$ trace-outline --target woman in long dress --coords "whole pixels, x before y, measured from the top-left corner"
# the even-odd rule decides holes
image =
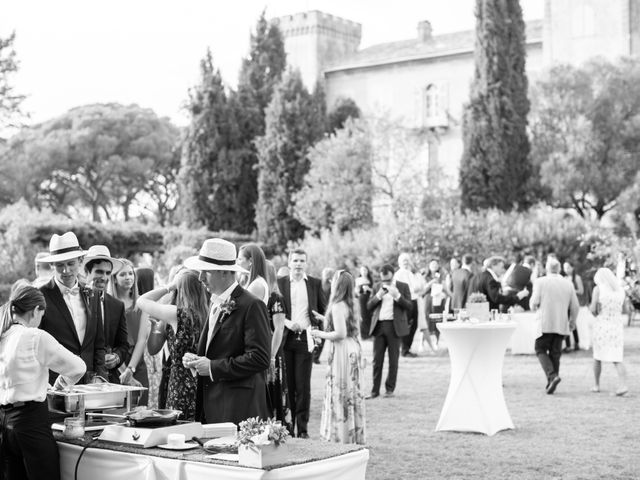
[[[594,377],[595,381],[592,392],[600,392],[600,379],[603,361],[613,363],[618,373],[619,385],[615,393],[619,396],[624,396],[628,391],[626,375],[626,370],[623,364],[623,325],[622,310],[625,297],[625,293],[620,283],[612,271],[607,268],[599,268],[594,277],[595,287],[594,287],[590,309],[596,318],[594,323],[592,341],[594,364]]]
[[[362,353],[359,341],[358,321],[354,311],[354,281],[352,276],[344,270],[338,270],[332,279],[331,296],[324,321],[325,330],[312,330],[313,337],[329,340],[328,368],[321,420],[320,434],[323,439],[331,442],[365,444],[365,405],[361,381],[361,367]]]
[[[158,323],[153,330],[165,333],[171,359],[181,359],[186,352],[196,353],[199,339],[204,323],[207,319],[209,297],[205,288],[199,280],[197,272],[190,270],[184,270],[177,274],[172,282],[165,287],[157,288],[141,296],[137,302],[137,306],[151,318],[155,318]],[[195,420],[196,379],[181,361],[172,361],[170,368],[167,386],[166,408],[181,410],[183,420]],[[176,304],[165,304],[160,302],[163,296],[176,291]]]

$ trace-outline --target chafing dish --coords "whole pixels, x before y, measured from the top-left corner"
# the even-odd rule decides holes
[[[93,383],[84,385],[76,385],[64,390],[48,390],[47,397],[49,410],[66,413],[77,413],[83,410],[107,409],[111,408],[130,407],[130,396],[131,392],[145,390],[147,388],[134,386],[105,383]]]

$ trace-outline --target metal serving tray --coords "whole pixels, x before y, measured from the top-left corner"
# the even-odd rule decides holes
[[[127,398],[131,392],[136,391],[146,390],[146,387],[140,387],[107,383],[92,383],[94,384],[76,385],[68,389],[59,391],[55,390],[48,390],[47,397],[49,410],[68,413],[78,413],[82,408],[89,410],[115,408],[125,407],[127,404]]]

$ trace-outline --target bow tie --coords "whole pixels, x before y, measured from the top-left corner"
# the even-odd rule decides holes
[[[78,295],[80,291],[79,287],[77,286],[75,286],[71,288],[67,288],[63,293],[63,295],[69,294],[70,295]]]

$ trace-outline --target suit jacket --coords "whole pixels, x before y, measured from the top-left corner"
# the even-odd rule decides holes
[[[72,316],[54,279],[40,287],[46,301],[46,310],[39,328],[48,332],[63,346],[74,354],[80,356],[87,366],[87,371],[93,371],[106,379],[108,375],[104,364],[105,346],[103,325],[98,292],[80,284],[80,295],[85,306],[86,320],[86,330],[82,345],[80,343]],[[57,377],[56,372],[50,372],[49,381],[52,385]]]
[[[394,300],[393,307],[393,320],[394,330],[397,337],[403,337],[409,334],[409,329],[408,318],[413,309],[411,298],[410,290],[407,284],[400,282],[395,282],[396,287],[400,293],[400,298]],[[368,310],[372,313],[371,324],[369,333],[371,336],[379,320],[382,301],[378,298],[377,294],[383,283],[378,283],[373,287],[373,291],[367,305]]]
[[[259,417],[266,419],[269,415],[266,399],[265,371],[270,366],[271,332],[267,310],[265,303],[239,286],[231,293],[229,301],[235,303],[230,313],[221,313],[216,323],[210,345],[206,345],[209,327],[206,321],[198,346],[198,355],[209,357],[211,377],[198,375],[196,405],[196,420],[206,423],[232,422],[237,424],[249,417]]]
[[[452,301],[451,308],[464,308],[470,291],[472,276],[473,276],[472,272],[464,268],[460,268],[452,272],[451,276],[452,286]]]
[[[121,362],[109,371],[109,381],[112,383],[119,383],[119,375],[118,368],[127,358],[129,347],[126,317],[124,303],[111,295],[104,293],[104,317],[103,322],[104,326],[105,348],[111,348],[111,353],[117,354]]]
[[[532,271],[531,269],[522,265],[516,265],[512,270],[511,274],[507,280],[507,284],[517,292],[525,288],[529,290],[529,295],[521,299],[517,303],[525,310],[530,310],[529,303],[531,297],[532,285],[531,279]]]
[[[498,309],[500,305],[510,306],[516,304],[518,299],[515,293],[511,295],[506,295],[501,292],[501,286],[500,282],[496,281],[493,276],[489,271],[485,271],[480,274],[478,284],[478,292],[485,294],[488,300],[490,309]]]
[[[321,322],[315,319],[311,311],[314,310],[321,314],[325,313],[327,302],[322,287],[320,279],[308,275],[306,281],[308,304],[309,319],[312,326],[322,328]],[[282,277],[277,280],[279,289],[283,297],[285,308],[286,319],[291,320],[291,299],[290,276]],[[283,335],[282,346],[286,341],[289,329],[285,327]]]
[[[536,309],[540,328],[538,332],[538,337],[543,333],[554,333],[562,335],[568,335],[574,329],[579,309],[578,299],[571,281],[557,274],[549,274],[534,281],[530,303],[532,311]]]

